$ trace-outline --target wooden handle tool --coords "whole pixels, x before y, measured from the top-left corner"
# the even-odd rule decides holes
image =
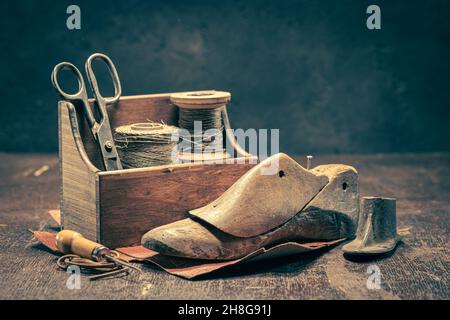
[[[123,266],[131,268],[135,270],[140,271],[139,269],[126,262],[121,259],[114,257],[110,249],[100,244],[85,238],[79,233],[71,230],[63,230],[58,233],[56,237],[56,245],[59,251],[65,254],[74,254],[84,258],[90,259],[96,261],[103,261],[107,260]]]

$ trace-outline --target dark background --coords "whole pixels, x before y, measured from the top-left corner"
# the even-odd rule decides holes
[[[239,1],[63,1],[19,1],[1,1],[1,80],[0,151],[52,152],[57,150],[57,96],[50,82],[50,74],[54,64],[66,60],[82,68],[87,57],[94,52],[105,52],[116,64],[122,83],[124,95],[211,89],[231,91],[233,97],[228,109],[234,128],[280,128],[281,150],[293,154],[316,153],[349,153],[450,151],[450,0],[412,0],[368,1],[359,0]],[[382,30],[371,31],[366,28],[366,7],[371,4],[380,5],[382,15]],[[71,4],[80,5],[82,14],[82,29],[71,31],[66,28],[66,7]]]

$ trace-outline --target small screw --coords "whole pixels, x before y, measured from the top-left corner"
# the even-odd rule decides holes
[[[306,155],[307,161],[307,170],[310,170],[311,168],[313,156],[312,155],[308,155],[307,157]]]
[[[108,150],[108,152],[112,151],[113,147],[112,143],[109,141],[108,140],[105,144],[105,148],[107,152]]]

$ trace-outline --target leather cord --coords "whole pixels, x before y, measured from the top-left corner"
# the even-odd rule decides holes
[[[129,274],[129,268],[123,266],[113,262],[106,261],[102,261],[98,262],[72,254],[68,254],[60,257],[56,262],[58,267],[63,270],[67,270],[71,266],[78,266],[82,270],[84,270],[97,273],[97,274],[86,277],[92,281],[119,274],[124,273]],[[113,253],[118,255],[114,250]]]

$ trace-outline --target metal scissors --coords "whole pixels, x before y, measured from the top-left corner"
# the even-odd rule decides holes
[[[77,102],[81,103],[87,120],[95,139],[100,147],[106,171],[122,169],[122,165],[115,146],[108,115],[106,107],[117,102],[121,95],[121,84],[115,67],[110,58],[103,54],[99,53],[95,53],[88,58],[85,64],[85,68],[90,85],[92,89],[101,120],[97,122],[89,102],[87,91],[83,77],[78,69],[72,64],[68,62],[62,62],[55,66],[51,76],[52,84],[64,100],[72,103]],[[93,60],[100,60],[106,63],[114,85],[115,96],[106,98],[101,95],[97,81],[92,66]],[[58,73],[64,69],[72,71],[78,79],[78,84],[79,88],[77,93],[73,94],[69,94],[62,90],[57,79]]]

